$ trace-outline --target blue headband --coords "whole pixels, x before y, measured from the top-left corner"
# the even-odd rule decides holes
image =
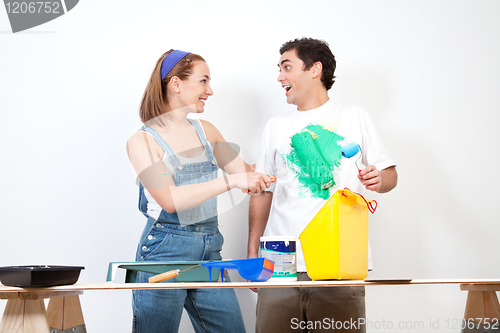
[[[177,63],[187,55],[191,53],[192,52],[187,52],[178,50],[174,50],[165,57],[162,63],[161,70],[161,76],[162,80],[164,79]]]

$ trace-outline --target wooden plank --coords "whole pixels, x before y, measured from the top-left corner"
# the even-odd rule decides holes
[[[387,284],[407,284],[411,282],[413,280],[411,279],[365,279],[364,282],[373,282]]]
[[[50,299],[59,297],[63,297],[74,296],[83,294],[83,290],[72,290],[70,291],[48,291],[32,292],[20,293],[20,298],[28,300],[41,299]]]
[[[470,291],[500,291],[500,284],[461,284],[460,287],[461,290]]]
[[[4,313],[0,325],[0,333],[22,333],[23,331],[24,301],[17,299],[9,299],[5,308]]]
[[[25,292],[34,291],[70,291],[79,290],[83,291],[92,290],[120,290],[143,289],[187,289],[210,288],[275,288],[298,287],[322,287],[351,286],[362,285],[367,286],[390,285],[404,285],[408,286],[417,285],[461,284],[500,284],[500,279],[414,279],[409,282],[403,279],[399,283],[393,279],[389,279],[385,282],[381,279],[377,279],[376,282],[365,281],[361,280],[357,281],[351,280],[321,281],[273,282],[215,282],[211,283],[207,282],[196,282],[164,283],[111,283],[89,284],[80,284],[33,289],[27,289],[12,287],[0,286],[0,293],[7,293],[15,291]]]
[[[8,291],[6,292],[0,292],[0,299],[19,299],[19,291]]]
[[[59,291],[53,291],[49,290],[47,291],[26,291],[4,292],[0,292],[0,299],[20,299],[27,300],[46,299],[58,297],[63,297],[79,295],[83,294],[83,290]]]

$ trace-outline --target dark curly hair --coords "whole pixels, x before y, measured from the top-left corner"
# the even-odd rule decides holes
[[[296,50],[297,57],[304,62],[304,70],[308,70],[317,62],[321,62],[323,67],[321,81],[327,90],[331,88],[335,80],[334,72],[336,68],[336,63],[335,58],[330,49],[328,43],[322,40],[317,40],[317,39],[302,37],[304,38],[289,41],[283,44],[280,49],[280,54],[292,50]]]

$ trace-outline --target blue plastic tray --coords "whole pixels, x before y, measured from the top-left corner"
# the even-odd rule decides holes
[[[211,283],[212,281],[212,275],[213,268],[219,268],[222,282],[225,269],[232,269],[237,270],[241,277],[247,280],[258,282],[264,282],[268,280],[272,277],[274,270],[274,262],[262,257],[260,258],[253,258],[234,260],[213,261],[201,263],[201,265],[210,268],[209,277]],[[219,274],[216,269],[217,279]]]

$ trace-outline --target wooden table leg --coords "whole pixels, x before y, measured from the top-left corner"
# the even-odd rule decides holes
[[[83,314],[80,303],[79,296],[69,296],[67,297],[51,298],[48,305],[47,310],[48,324],[52,332],[57,333],[63,332],[80,333],[87,333],[86,329]]]
[[[483,332],[500,332],[500,304],[495,291],[500,290],[500,285],[490,284],[461,284],[461,290],[468,290],[467,302],[464,317],[464,321],[462,324],[462,333]]]
[[[13,299],[9,299],[6,306],[0,325],[0,333],[49,333],[49,328],[46,316],[45,305],[43,299],[31,300]]]
[[[23,328],[24,303],[24,301],[17,299],[9,299],[7,302],[2,319],[0,325],[0,333],[18,332],[22,332]]]
[[[57,333],[61,332],[82,333],[86,333],[81,307],[78,295],[84,294],[82,290],[70,291],[62,291],[32,290],[31,291],[0,293],[0,299],[8,299],[0,325],[0,333]],[[48,313],[45,309],[44,299],[50,298]],[[54,323],[54,328],[49,330],[49,323]]]

